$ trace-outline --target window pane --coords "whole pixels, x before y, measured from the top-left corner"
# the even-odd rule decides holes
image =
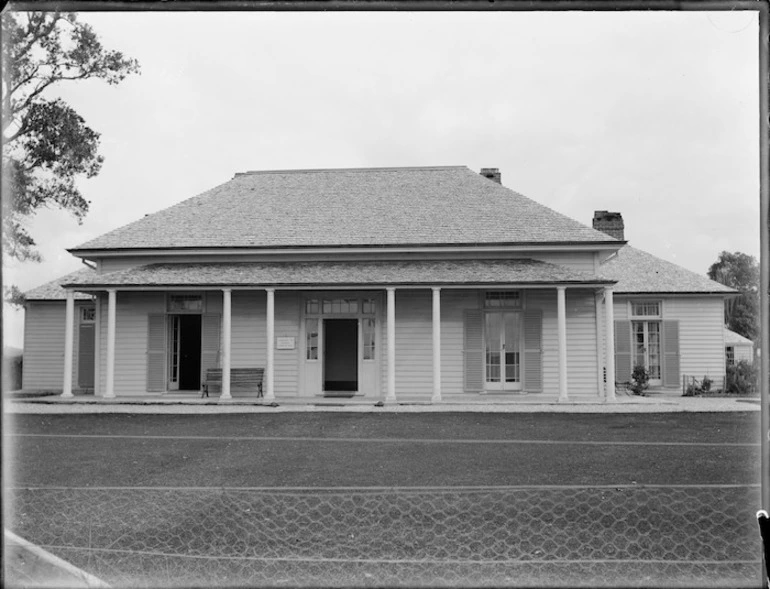
[[[318,314],[320,310],[320,305],[318,299],[307,299],[305,305],[305,314]]]
[[[633,303],[633,315],[636,316],[648,317],[651,316],[660,316],[660,302],[646,302],[642,303]]]
[[[517,291],[494,291],[485,293],[485,307],[501,307],[516,308],[521,306],[520,293]]]
[[[168,310],[173,312],[174,311],[178,312],[183,311],[202,311],[202,295],[170,295],[168,302]]]
[[[369,360],[374,359],[375,347],[375,320],[371,318],[364,318],[362,321],[363,349],[363,360]]]
[[[312,318],[306,320],[306,358],[309,360],[316,360],[318,357],[318,319]]]
[[[375,299],[371,298],[366,298],[368,299],[363,299],[362,304],[362,312],[365,314],[373,314],[376,312],[376,308]]]
[[[81,320],[84,322],[91,322],[95,321],[95,308],[86,307],[81,309]]]

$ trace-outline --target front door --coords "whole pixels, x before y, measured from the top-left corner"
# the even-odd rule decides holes
[[[662,382],[661,377],[661,352],[660,321],[634,321],[632,324],[634,343],[634,366],[642,366],[647,370],[649,377],[649,385],[654,386],[660,386]]]
[[[352,394],[358,391],[358,319],[325,319],[323,327],[324,336],[323,389],[325,394]]]
[[[521,337],[520,314],[516,312],[487,312],[485,316],[485,329],[486,389],[491,390],[521,390]]]
[[[170,315],[169,328],[170,332],[169,343],[169,366],[170,370],[169,381],[169,390],[200,390],[201,362],[201,315],[195,314]]]

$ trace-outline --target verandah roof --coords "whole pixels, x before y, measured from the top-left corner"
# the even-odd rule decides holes
[[[224,286],[245,287],[251,286],[298,287],[417,285],[484,285],[507,284],[534,285],[590,285],[613,284],[613,280],[598,278],[594,275],[553,264],[529,259],[509,260],[415,261],[281,262],[185,263],[151,264],[108,273],[74,278],[62,286],[83,290],[114,287],[216,287]]]

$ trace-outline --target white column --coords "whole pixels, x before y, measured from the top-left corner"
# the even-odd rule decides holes
[[[226,400],[231,399],[231,380],[230,376],[231,368],[231,288],[223,288],[223,295],[222,337],[222,383],[220,399]]]
[[[275,319],[275,288],[266,289],[267,294],[266,327],[267,351],[267,364],[265,372],[265,400],[271,401],[275,399],[274,390],[274,351],[275,341],[274,343]]]
[[[395,288],[389,286],[386,290],[387,294],[387,382],[386,402],[396,402],[395,385]]]
[[[567,349],[566,326],[566,300],[565,287],[559,286],[557,289],[557,313],[558,335],[558,355],[559,377],[559,401],[568,401],[567,365]]]
[[[65,325],[64,360],[63,387],[62,397],[67,398],[73,397],[72,388],[73,368],[74,331],[74,292],[70,290],[66,290]]]
[[[614,325],[613,290],[609,286],[604,288],[605,320],[605,353],[606,375],[606,401],[616,401],[614,351],[615,346],[614,339]]]
[[[115,398],[114,386],[115,364],[116,323],[116,289],[108,289],[108,311],[107,334],[107,355],[106,378],[106,383],[104,395],[105,398]]]
[[[441,348],[440,325],[440,288],[436,287],[432,287],[432,304],[433,338],[433,389],[432,402],[441,402]]]

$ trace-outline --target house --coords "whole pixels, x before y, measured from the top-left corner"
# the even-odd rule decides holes
[[[725,360],[727,366],[733,366],[742,361],[753,363],[754,353],[754,345],[753,341],[731,330],[725,328]]]
[[[724,374],[723,303],[735,291],[626,245],[620,214],[599,210],[590,228],[503,186],[499,169],[485,168],[478,174],[463,166],[439,167],[275,171],[238,173],[227,183],[68,250],[91,266],[27,293],[24,376],[24,389],[60,388],[64,397],[83,387],[104,398],[196,394],[212,367],[223,370],[220,398],[256,397],[257,391],[234,390],[229,378],[235,368],[264,368],[264,401],[313,400],[329,396],[376,402],[443,402],[515,398],[527,394],[543,400],[615,399],[615,383],[629,380],[634,364],[647,366],[654,386],[679,388],[683,373]]]

